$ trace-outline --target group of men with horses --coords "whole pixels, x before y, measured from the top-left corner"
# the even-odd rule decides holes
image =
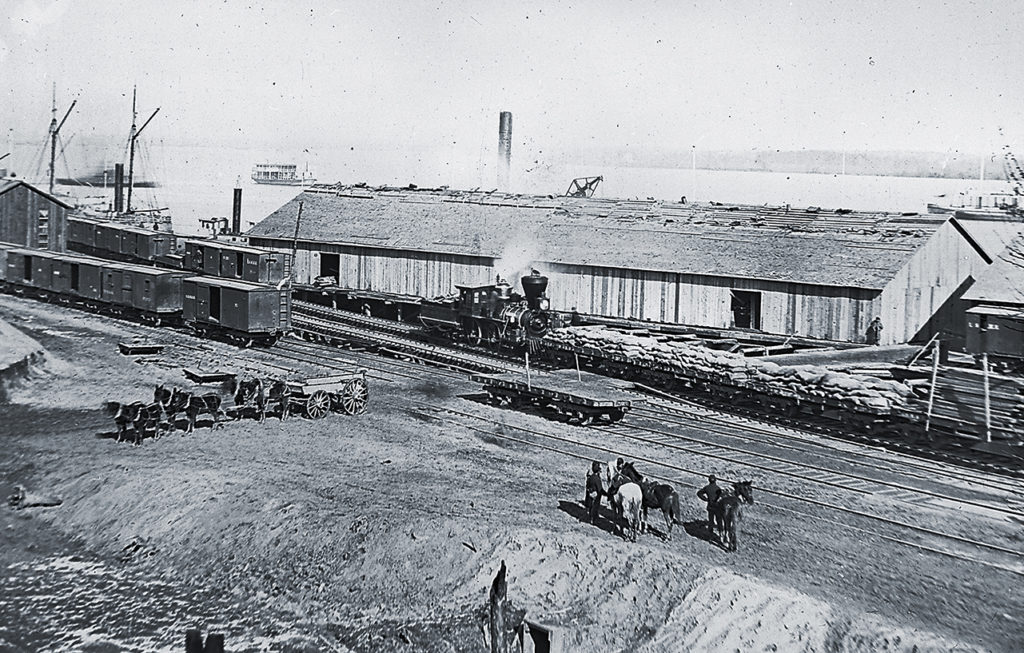
[[[222,408],[223,399],[220,393],[214,392],[199,394],[176,387],[161,384],[156,386],[152,403],[139,402],[123,403],[108,400],[103,407],[114,420],[117,427],[117,441],[127,440],[129,428],[133,433],[133,444],[140,445],[145,434],[151,430],[158,439],[161,434],[161,427],[166,425],[165,433],[176,430],[179,414],[186,418],[185,434],[193,432],[199,416],[206,413],[212,417],[214,429],[221,426],[221,417],[228,418],[228,412]],[[286,382],[279,380],[263,380],[256,376],[239,381],[232,379],[224,388],[234,399],[234,418],[240,419],[249,405],[253,407],[260,422],[264,421],[269,407],[276,403],[281,420],[288,418],[290,393]]]
[[[622,536],[634,542],[639,534],[647,529],[647,512],[649,508],[661,509],[665,520],[665,538],[671,541],[673,525],[681,523],[678,492],[670,485],[645,478],[636,469],[632,462],[625,462],[621,457],[608,463],[603,474],[601,462],[594,461],[586,477],[584,505],[590,523],[596,523],[602,500],[607,497],[617,519],[621,524]],[[737,481],[729,488],[719,487],[714,474],[708,476],[708,484],[697,491],[697,497],[706,502],[709,533],[717,536],[723,547],[734,552],[737,546],[736,531],[742,515],[742,504],[754,504],[751,481]]]

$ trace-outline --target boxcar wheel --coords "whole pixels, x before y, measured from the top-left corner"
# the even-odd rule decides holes
[[[331,399],[327,392],[320,390],[313,393],[307,401],[306,408],[307,416],[312,419],[320,419],[324,417],[330,409]]]

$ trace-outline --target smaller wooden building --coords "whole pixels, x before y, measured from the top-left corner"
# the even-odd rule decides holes
[[[1024,234],[1011,242],[992,264],[964,294],[963,299],[972,305],[967,311],[967,352],[977,355],[987,354],[990,358],[1007,363],[1012,367],[1024,367]]]
[[[0,179],[0,241],[7,242],[29,247],[59,251],[65,251],[67,232],[67,212],[73,207],[51,195],[19,179]]]

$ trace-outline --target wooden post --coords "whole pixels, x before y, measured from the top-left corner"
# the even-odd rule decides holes
[[[932,413],[936,387],[937,373],[939,362],[939,342],[936,340],[933,355],[933,362],[926,417],[925,428],[925,433],[928,433],[930,429],[930,421]]]
[[[576,369],[578,378],[578,381],[582,382],[578,355],[579,354],[574,352],[574,356],[576,365]]]
[[[194,629],[186,631],[185,644],[185,649],[186,653],[203,653],[203,640],[201,632]]]
[[[529,356],[529,352],[527,349],[525,356],[526,371],[527,377],[528,390],[532,390],[531,374],[530,367]]]
[[[984,405],[985,427],[985,443],[991,443],[991,427],[990,396],[989,369],[987,352],[983,352],[982,357],[984,392]]]
[[[507,588],[505,563],[502,559],[501,566],[492,583],[489,596],[489,619],[490,653],[508,653],[507,631],[506,624],[506,600]]]

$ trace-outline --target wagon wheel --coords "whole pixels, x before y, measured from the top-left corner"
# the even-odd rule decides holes
[[[360,379],[355,379],[346,383],[337,398],[337,404],[341,411],[348,415],[360,414],[365,412],[368,399],[368,388],[364,380]]]
[[[313,393],[307,401],[306,408],[307,416],[313,419],[321,419],[326,415],[330,407],[331,399],[327,392],[320,390]]]

